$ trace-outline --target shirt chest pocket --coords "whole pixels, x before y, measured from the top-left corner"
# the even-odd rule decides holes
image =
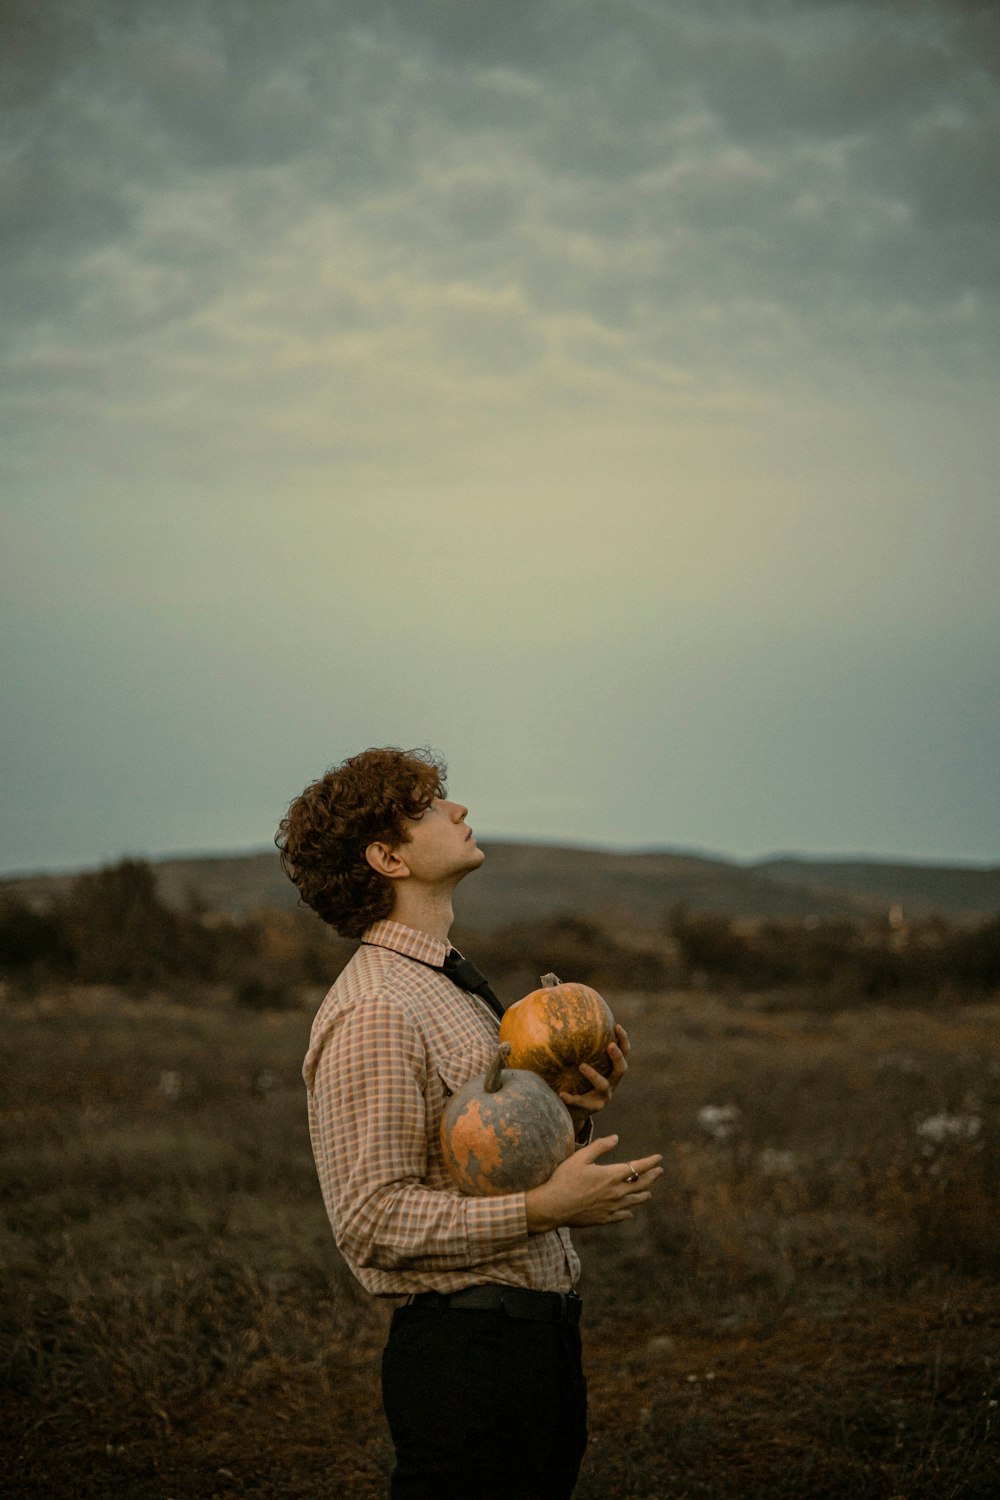
[[[471,1080],[483,1077],[496,1053],[487,1043],[483,1045],[446,1052],[442,1051],[433,1053],[433,1063],[446,1098],[458,1092]]]

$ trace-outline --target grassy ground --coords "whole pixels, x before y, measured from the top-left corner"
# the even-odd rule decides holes
[[[824,1012],[772,1010],[764,997],[610,996],[634,1043],[633,1071],[602,1127],[622,1134],[621,1158],[663,1149],[668,1170],[654,1205],[631,1225],[581,1233],[592,1438],[577,1492],[579,1500],[879,1497],[883,1500],[971,1500],[996,1494],[1000,1423],[1000,1230],[996,1216],[1000,1099],[1000,1006]],[[392,1458],[379,1407],[377,1368],[388,1312],[359,1293],[334,1251],[311,1164],[299,1072],[310,1012],[252,1013],[213,1003],[132,1002],[111,992],[90,991],[3,1006],[4,1141],[2,1470],[10,1496],[83,1497],[371,1497],[383,1495]]]

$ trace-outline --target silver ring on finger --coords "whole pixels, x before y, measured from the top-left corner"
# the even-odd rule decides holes
[[[626,1182],[633,1182],[637,1181],[640,1175],[632,1161],[628,1163],[630,1170],[624,1180]]]

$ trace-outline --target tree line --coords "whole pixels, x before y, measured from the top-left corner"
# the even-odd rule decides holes
[[[0,894],[0,973],[30,990],[57,983],[113,985],[139,994],[182,986],[223,986],[248,1006],[293,1003],[295,986],[322,983],[347,960],[354,945],[340,941],[308,912],[262,912],[240,918],[210,911],[193,896],[182,910],[169,906],[159,894],[154,870],[146,860],[126,859],[104,869],[79,875],[66,890],[39,909],[14,890]]]
[[[765,921],[747,926],[714,914],[696,913],[681,907],[671,912],[668,925],[684,973],[753,991],[794,987],[872,999],[890,999],[895,995],[946,996],[950,994],[989,994],[1000,990],[1000,913],[971,926],[950,923],[938,916],[911,923],[895,923],[887,916],[868,919],[819,921],[812,919]]]
[[[695,986],[751,991],[792,989],[844,1000],[980,995],[1000,991],[1000,914],[969,927],[934,918],[911,924],[891,919],[740,921],[679,906],[667,913],[660,933],[641,932],[588,917],[564,916],[517,923],[489,933],[455,933],[454,941],[512,998],[533,986],[544,971],[608,990],[648,991]],[[339,938],[307,911],[262,911],[239,917],[213,912],[192,898],[182,910],[166,905],[158,891],[154,869],[145,860],[127,859],[104,869],[79,875],[65,891],[40,908],[12,890],[0,894],[0,975],[28,991],[56,983],[115,985],[137,993],[216,985],[249,1007],[298,1004],[302,987],[328,986],[355,949],[354,943]]]

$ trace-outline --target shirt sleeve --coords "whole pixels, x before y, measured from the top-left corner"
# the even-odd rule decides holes
[[[524,1192],[480,1198],[426,1186],[428,1164],[427,1058],[422,1038],[397,1001],[379,995],[362,1000],[332,1033],[316,1068],[313,1090],[322,1171],[329,1182],[336,1241],[347,1259],[360,1266],[382,1269],[449,1270],[467,1268],[492,1259],[528,1238]]]

